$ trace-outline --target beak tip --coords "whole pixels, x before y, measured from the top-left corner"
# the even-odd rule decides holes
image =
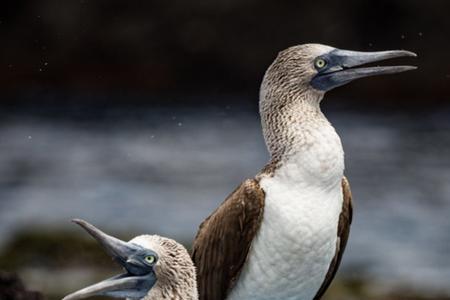
[[[86,221],[85,221],[81,219],[75,218],[71,220],[71,222],[77,224],[81,226],[88,224]]]
[[[404,56],[411,57],[416,57],[419,56],[415,53],[411,51],[406,50],[402,50],[402,51],[404,55]]]
[[[85,230],[92,235],[93,235],[93,232],[98,231],[93,225],[86,221],[82,219],[75,218],[70,221],[78,225],[84,229]]]

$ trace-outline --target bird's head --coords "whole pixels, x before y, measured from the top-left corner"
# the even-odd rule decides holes
[[[192,277],[195,282],[183,288],[192,289],[196,294],[195,275],[195,268],[186,249],[174,240],[154,235],[142,235],[134,238],[128,242],[126,242],[106,234],[84,220],[76,219],[72,220],[83,228],[100,243],[108,254],[119,264],[123,267],[125,272],[121,274],[84,288],[65,297],[63,300],[69,300],[82,299],[99,295],[119,298],[136,299],[142,299],[148,297],[152,290],[156,285],[172,287],[178,285],[182,286],[190,283],[185,277]]]
[[[383,66],[361,67],[359,66],[392,58],[408,56],[414,57],[417,55],[412,52],[401,50],[370,52],[364,52],[343,50],[320,44],[304,44],[291,47],[280,52],[275,60],[266,72],[263,82],[261,91],[264,97],[267,92],[277,93],[277,90],[281,90],[285,93],[295,94],[299,92],[309,92],[318,95],[321,100],[324,93],[334,88],[348,83],[356,79],[370,76],[397,73],[415,69],[417,67],[409,66]]]

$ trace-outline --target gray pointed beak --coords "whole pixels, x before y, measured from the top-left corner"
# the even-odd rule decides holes
[[[418,67],[412,66],[380,66],[355,68],[362,65],[400,57],[416,57],[417,55],[411,51],[399,50],[372,52],[362,52],[336,49],[320,57],[327,61],[327,66],[322,70],[318,70],[318,74],[312,79],[311,83],[312,87],[318,90],[327,91],[346,84],[356,79],[372,76],[398,73],[416,69]]]
[[[61,300],[70,300],[83,299],[95,296],[106,296],[118,298],[141,299],[145,297],[150,289],[152,288],[156,280],[152,272],[152,275],[132,276],[129,274],[122,274],[105,280],[82,289],[66,296]]]
[[[73,222],[79,225],[83,228],[100,243],[107,253],[126,270],[126,273],[107,279],[82,289],[63,298],[63,300],[69,300],[82,299],[98,295],[121,298],[140,299],[146,296],[155,283],[157,279],[152,267],[139,262],[137,258],[143,250],[141,246],[134,244],[125,242],[106,234],[91,224],[83,220],[78,219],[74,219]]]
[[[97,228],[91,224],[83,220],[79,219],[75,219],[71,221],[79,225],[84,229],[94,238],[95,238],[108,254],[118,263],[129,272],[134,274],[141,275],[142,271],[138,269],[136,269],[134,264],[127,263],[128,260],[137,252],[142,249],[140,246],[133,244],[125,242],[112,236],[108,235]]]

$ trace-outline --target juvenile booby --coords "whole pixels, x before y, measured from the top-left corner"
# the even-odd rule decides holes
[[[127,243],[104,233],[86,221],[76,219],[72,220],[81,226],[101,244],[108,254],[124,268],[126,272],[82,289],[67,296],[62,300],[69,300],[82,299],[98,295],[131,299],[158,300],[198,300],[198,295],[196,281],[195,268],[191,259],[185,248],[174,240],[156,235],[145,235],[137,236]]]
[[[320,109],[320,104],[325,92],[359,78],[376,75],[396,73],[416,69],[410,66],[354,67],[390,58],[417,55],[407,51],[361,52],[342,50],[319,44],[306,44],[292,47],[280,52],[265,74],[260,91],[260,112],[264,138],[271,157],[270,162],[252,179],[247,179],[201,224],[193,246],[193,259],[196,266],[200,300],[256,300],[320,299],[331,282],[339,266],[348,237],[352,216],[352,198],[348,181],[344,176],[344,153],[339,136]]]

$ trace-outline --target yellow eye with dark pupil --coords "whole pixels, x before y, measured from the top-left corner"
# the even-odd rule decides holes
[[[145,257],[145,261],[150,264],[153,264],[154,263],[156,259],[155,256],[151,255]]]
[[[326,66],[327,62],[323,59],[319,58],[320,59],[316,59],[315,64],[316,68],[319,68],[320,69]]]

